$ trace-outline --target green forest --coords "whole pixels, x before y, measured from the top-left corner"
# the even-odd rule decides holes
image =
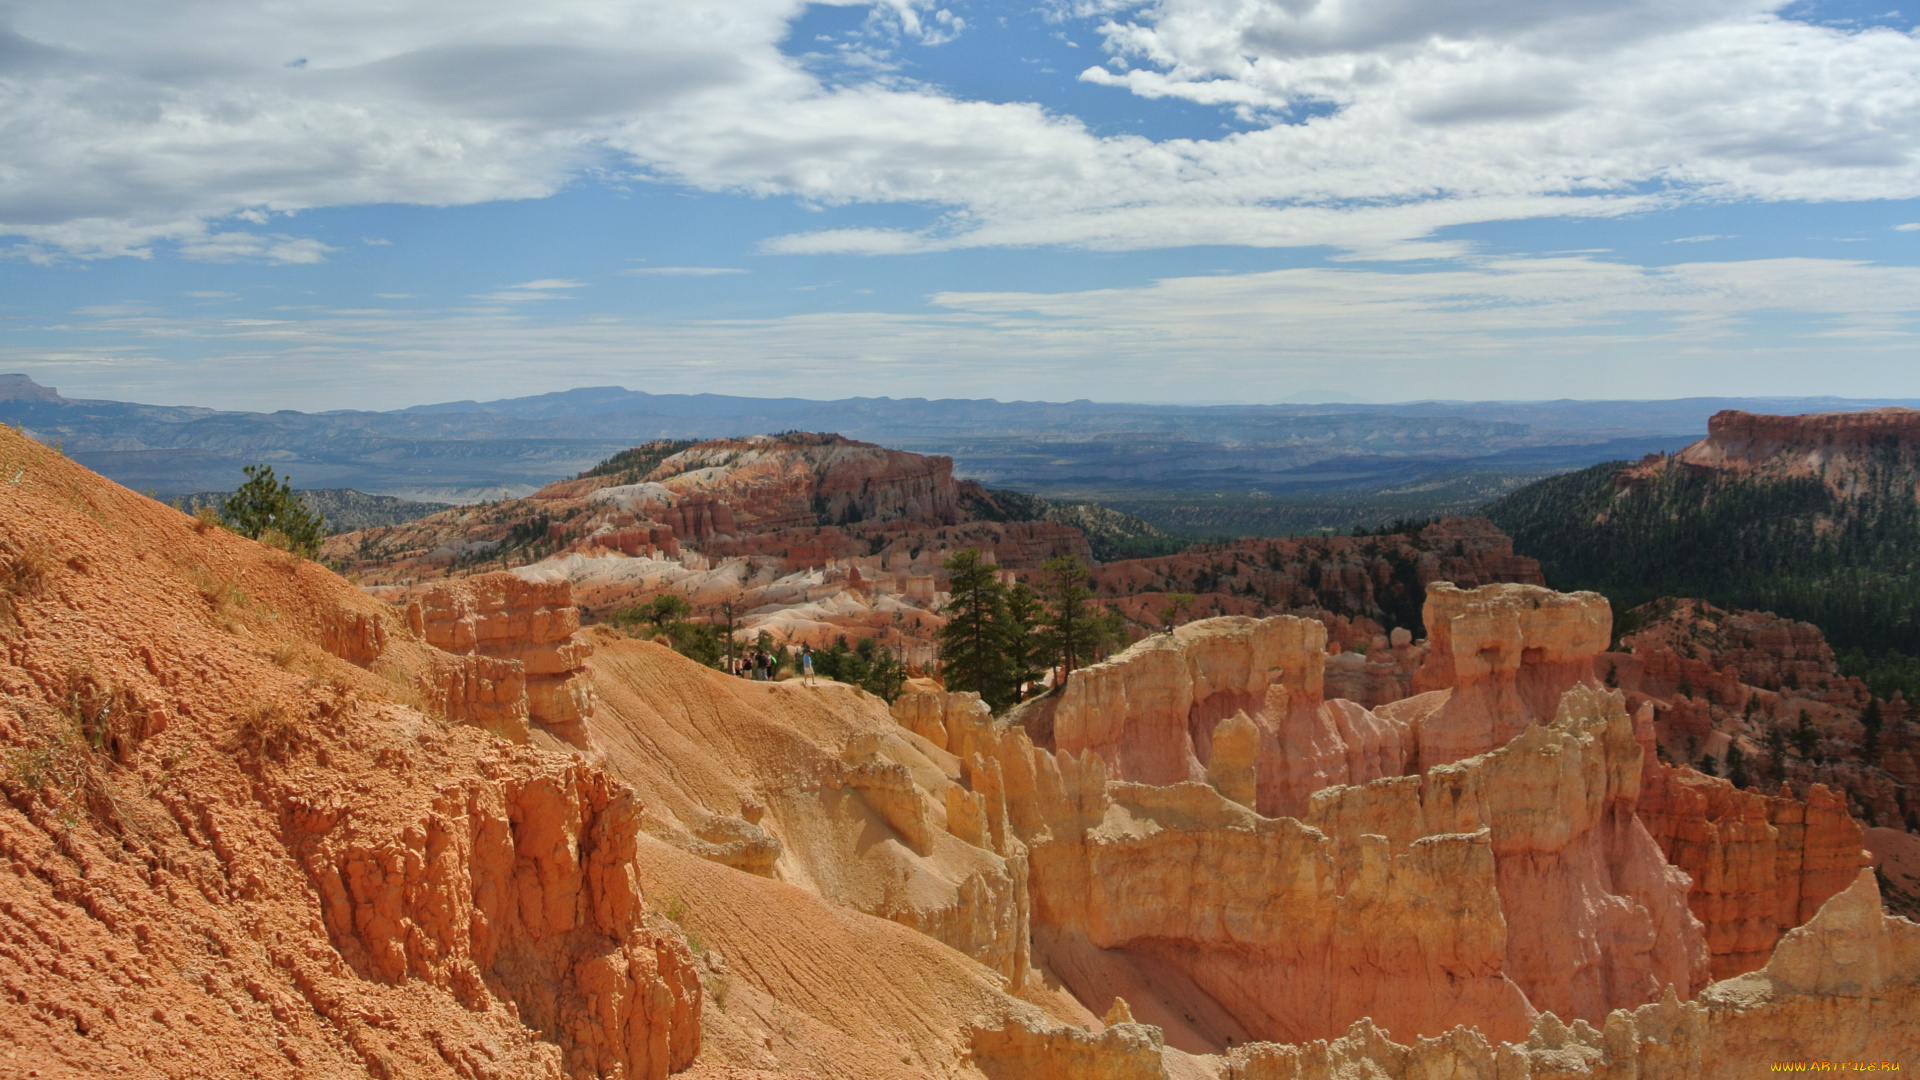
[[[1920,503],[1915,503],[1913,467],[1890,448],[1868,467],[1861,491],[1843,498],[1817,479],[1759,479],[1672,467],[1617,490],[1613,476],[1628,463],[1614,462],[1543,480],[1489,504],[1482,512],[1514,538],[1516,552],[1539,559],[1548,583],[1558,589],[1591,589],[1606,594],[1618,613],[1663,596],[1697,597],[1719,605],[1767,611],[1812,623],[1824,630],[1847,674],[1862,676],[1880,697],[1901,689],[1909,699],[1920,697]]]

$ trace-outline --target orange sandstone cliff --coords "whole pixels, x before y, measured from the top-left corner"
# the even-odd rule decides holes
[[[1,842],[9,872],[0,875],[0,1069],[12,1075],[550,1077],[662,1077],[691,1063],[700,1046],[701,985],[679,931],[649,914],[634,863],[640,811],[630,791],[584,762],[509,743],[459,719],[476,697],[449,693],[450,684],[485,682],[481,713],[514,712],[511,680],[412,637],[403,619],[319,566],[244,540],[106,482],[22,436],[0,431],[0,457],[15,480],[0,491],[6,587]]]

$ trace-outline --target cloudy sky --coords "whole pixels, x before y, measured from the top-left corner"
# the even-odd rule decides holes
[[[1819,394],[1920,397],[1920,15],[1870,3],[1751,0],[901,0],[833,5],[762,0],[312,1],[0,0],[0,364],[75,395],[269,409],[372,408],[615,383],[657,392],[1195,401]]]

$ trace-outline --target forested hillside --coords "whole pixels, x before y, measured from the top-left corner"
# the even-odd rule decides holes
[[[1843,667],[1868,679],[1883,696],[1900,687],[1912,698],[1920,684],[1920,644],[1920,504],[1915,503],[1913,467],[1890,445],[1864,457],[1843,494],[1823,479],[1692,467],[1676,460],[1651,464],[1610,463],[1541,481],[1489,504],[1483,513],[1513,537],[1516,552],[1539,559],[1546,579],[1554,588],[1600,590],[1620,613],[1663,596],[1699,597],[1723,606],[1764,610],[1818,624],[1843,657]]]

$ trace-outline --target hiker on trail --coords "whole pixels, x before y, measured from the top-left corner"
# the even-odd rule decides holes
[[[806,685],[814,685],[814,670],[813,659],[810,647],[803,645],[801,657],[801,666]]]

